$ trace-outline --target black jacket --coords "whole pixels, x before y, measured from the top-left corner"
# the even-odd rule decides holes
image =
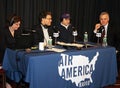
[[[14,37],[12,36],[10,32],[8,27],[4,27],[6,28],[2,28],[0,31],[0,54],[1,56],[0,57],[3,58],[4,54],[6,48],[15,49],[16,47],[16,39],[15,38],[20,35],[20,31],[19,30],[15,31]],[[1,61],[2,61],[2,60],[1,59]]]
[[[41,25],[34,26],[34,28],[36,32],[34,33],[34,45],[38,45],[39,44],[39,42],[44,42],[44,33],[43,33],[43,29],[42,29]],[[49,34],[49,36],[51,36],[53,40],[53,33],[54,32],[51,27],[48,27],[48,34]],[[53,41],[54,41],[54,40]]]
[[[60,33],[59,32],[59,36],[58,40],[61,42],[70,43],[74,42],[74,38],[72,34],[73,32],[73,30],[72,25],[69,25],[67,30],[64,26],[63,26],[60,24],[58,24],[57,27],[58,28]]]
[[[107,42],[109,46],[112,46],[115,47],[118,51],[120,47],[120,32],[118,31],[117,27],[114,26],[110,24],[108,25],[107,34]],[[91,39],[91,41],[97,43],[97,38],[95,33],[93,33],[93,35]],[[99,32],[102,33],[102,32],[101,28]],[[101,40],[101,39],[100,38],[100,40]]]

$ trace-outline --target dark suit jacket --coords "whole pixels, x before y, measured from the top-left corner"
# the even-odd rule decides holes
[[[44,34],[42,30],[43,30],[41,26],[42,25],[38,25],[33,28],[37,31],[36,32],[34,35],[34,45],[38,45],[40,41],[41,42],[44,42]],[[53,32],[54,32],[51,28],[50,26],[48,29],[48,33],[50,37],[51,36],[53,40]],[[54,43],[54,40],[53,41]]]
[[[109,24],[108,26],[107,33],[107,42],[109,46],[112,46],[116,48],[117,49],[119,49],[120,43],[119,37],[119,33],[117,29],[117,28],[112,25]],[[95,33],[94,33],[91,39],[91,41],[96,43],[97,42],[97,38]],[[103,30],[98,31],[101,33],[102,31]],[[101,39],[100,38],[100,40],[101,40]]]

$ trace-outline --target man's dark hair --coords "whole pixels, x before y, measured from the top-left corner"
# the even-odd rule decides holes
[[[66,19],[70,19],[70,14],[68,13],[63,13],[60,18],[60,22],[62,22],[64,18]]]
[[[42,18],[46,18],[47,15],[52,15],[52,13],[48,11],[42,11],[39,15],[39,20],[41,24]]]

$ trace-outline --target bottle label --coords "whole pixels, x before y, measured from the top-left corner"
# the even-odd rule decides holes
[[[88,42],[88,34],[85,33],[84,36],[84,42]]]
[[[52,41],[51,37],[48,41],[48,48],[51,49],[52,47]]]
[[[107,38],[105,36],[103,39],[103,43],[102,44],[103,46],[107,46]]]

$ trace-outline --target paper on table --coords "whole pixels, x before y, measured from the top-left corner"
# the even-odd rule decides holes
[[[63,52],[67,50],[65,49],[61,49],[57,48],[53,48],[51,49],[47,49],[45,50],[57,52]]]
[[[84,46],[84,44],[72,43],[67,43],[61,42],[57,42],[58,45],[69,46],[80,47],[80,48]]]

